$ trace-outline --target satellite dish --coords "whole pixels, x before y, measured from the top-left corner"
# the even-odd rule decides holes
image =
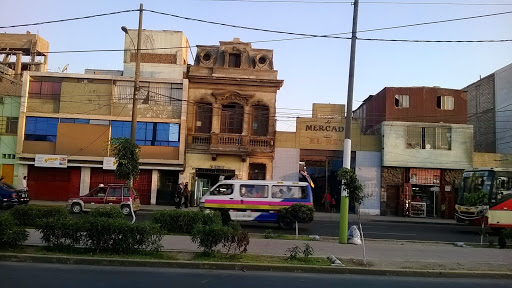
[[[62,68],[61,73],[62,73],[66,72],[69,65],[70,64],[67,64]]]

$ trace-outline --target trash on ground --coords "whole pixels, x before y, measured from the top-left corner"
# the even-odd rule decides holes
[[[310,238],[314,241],[320,241],[320,237],[317,235],[309,235],[309,239]]]
[[[454,245],[458,247],[466,248],[470,246],[465,245],[464,242],[455,242]]]
[[[351,226],[348,232],[348,243],[357,245],[361,245],[362,243],[360,233],[358,230],[357,226],[353,225],[354,226]]]
[[[327,259],[331,262],[331,266],[340,266],[344,267],[345,265],[340,262],[334,255],[330,255],[332,256],[328,256]]]

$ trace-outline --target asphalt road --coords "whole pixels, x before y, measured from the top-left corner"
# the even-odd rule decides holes
[[[363,231],[365,238],[370,239],[410,240],[425,241],[480,243],[480,238],[479,227],[460,225],[449,225],[416,223],[399,223],[369,220],[362,223]],[[299,235],[314,235],[335,237],[339,236],[339,221],[314,220],[311,224],[299,224]],[[271,230],[275,233],[279,233],[295,235],[295,229],[291,230],[282,230],[275,224],[269,224],[246,222],[248,223],[242,223],[242,227],[250,233],[259,233],[263,234],[267,230]],[[149,221],[153,212],[147,211],[139,211],[136,216],[137,221]],[[350,222],[348,227],[359,224]],[[495,241],[497,244],[497,237],[490,235]],[[487,238],[484,238],[484,243],[487,243]]]
[[[344,275],[266,272],[174,269],[129,267],[105,267],[74,265],[16,263],[0,262],[0,270],[2,274],[0,281],[0,287],[29,287],[48,288],[61,287],[88,288],[93,287],[97,288],[128,287],[134,288],[141,287],[185,287],[189,288],[200,287],[246,288],[257,287],[273,288],[296,287],[391,287],[397,288],[408,287],[448,287],[452,288],[491,287],[495,288],[512,287],[511,280],[494,280],[405,277],[353,275]]]

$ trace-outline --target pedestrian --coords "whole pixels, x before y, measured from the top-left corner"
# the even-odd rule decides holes
[[[325,193],[322,202],[324,203],[325,211],[325,212],[330,213],[331,211],[331,201],[332,203],[331,195],[329,193]]]
[[[178,186],[176,192],[175,199],[176,205],[176,209],[181,209],[182,200],[183,196],[184,183],[182,181]]]
[[[186,209],[187,208],[189,207],[190,200],[190,196],[191,192],[188,187],[188,182],[185,182],[183,190],[184,204]]]
[[[28,180],[27,176],[24,176],[21,182],[21,189],[26,192],[29,190],[27,184],[27,180]]]

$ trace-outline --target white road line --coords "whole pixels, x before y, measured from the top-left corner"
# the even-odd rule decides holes
[[[403,235],[412,236],[416,236],[416,234],[399,233],[387,233],[375,232],[371,232],[363,231],[365,235],[366,234],[377,234],[394,235]]]

